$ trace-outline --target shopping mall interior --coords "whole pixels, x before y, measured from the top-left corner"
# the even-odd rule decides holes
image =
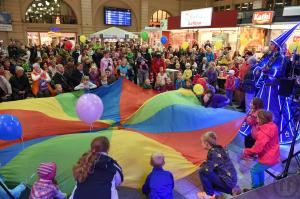
[[[300,199],[300,159],[300,0],[0,0],[0,199],[145,199],[279,199],[283,198]]]

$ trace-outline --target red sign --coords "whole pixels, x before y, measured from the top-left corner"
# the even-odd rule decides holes
[[[294,36],[293,38],[293,42],[300,42],[300,36]]]
[[[272,23],[273,17],[273,11],[261,11],[259,12],[254,12],[253,14],[252,23],[255,24],[261,25],[262,24],[268,24]]]

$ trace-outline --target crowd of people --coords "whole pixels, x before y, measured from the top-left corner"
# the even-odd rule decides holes
[[[246,108],[248,114],[246,120],[251,127],[251,134],[245,140],[245,149],[241,157],[258,159],[258,163],[251,169],[252,188],[257,188],[264,185],[264,171],[268,168],[279,162],[279,151],[278,130],[272,119],[272,113],[267,111],[263,110],[263,103],[259,98],[254,98],[255,90],[251,69],[258,61],[253,51],[245,51],[243,57],[237,52],[232,53],[230,47],[226,47],[222,50],[214,51],[214,46],[208,41],[202,45],[195,43],[188,49],[173,49],[171,45],[161,50],[153,49],[149,46],[131,40],[127,42],[106,43],[102,45],[99,41],[82,44],[76,44],[73,50],[66,49],[63,43],[59,45],[25,46],[13,41],[7,47],[1,46],[0,85],[1,101],[18,100],[30,97],[45,97],[58,95],[62,93],[83,89],[87,90],[109,85],[119,78],[125,78],[146,89],[153,89],[162,92],[183,88],[193,90],[193,85],[200,84],[205,91],[200,94],[195,93],[203,105],[216,108],[232,105],[234,99]],[[77,183],[71,196],[72,199],[83,198],[118,198],[116,187],[120,185],[124,179],[121,167],[115,160],[108,155],[109,149],[109,140],[103,136],[93,140],[89,151],[83,154],[73,168],[73,175]],[[201,139],[203,147],[208,150],[207,160],[201,164],[199,171],[199,178],[203,186],[203,191],[197,195],[201,198],[215,198],[215,190],[235,195],[241,192],[238,186],[237,172],[225,149],[217,143],[217,135],[213,132],[207,132]],[[159,198],[173,199],[174,180],[172,173],[163,169],[165,156],[160,153],[154,153],[150,160],[153,170],[148,176],[142,188],[143,193],[147,195],[152,199]],[[66,198],[66,194],[61,192],[55,180],[56,170],[56,163],[42,163],[38,169],[39,178],[34,184],[31,190],[30,199]],[[173,77],[167,72],[168,68],[175,72]]]
[[[208,92],[210,97],[206,97],[206,105],[215,104],[209,101],[226,101],[226,105],[232,105],[233,100],[239,101],[243,109],[245,100],[249,111],[250,102],[253,97],[253,85],[251,74],[247,74],[251,67],[256,64],[256,59],[252,51],[246,51],[242,57],[238,52],[231,53],[231,47],[226,47],[221,50],[214,50],[214,46],[208,41],[204,44],[200,45],[195,42],[192,47],[185,49],[173,49],[171,45],[166,48],[160,49],[156,49],[144,44],[131,40],[126,42],[106,43],[102,44],[98,41],[81,44],[75,44],[74,48],[69,50],[65,48],[65,42],[58,45],[45,45],[38,46],[34,45],[26,46],[18,42],[12,41],[6,48],[1,42],[0,51],[1,58],[0,63],[0,101],[7,101],[24,99],[28,97],[43,97],[54,96],[66,92],[82,89],[93,89],[98,87],[110,85],[119,78],[125,78],[146,89],[154,89],[159,92],[163,92],[181,88],[192,89],[195,84],[201,84],[205,91],[199,98],[203,102],[203,96]],[[214,94],[218,92],[225,93],[226,98]],[[173,69],[173,76],[167,69]]]

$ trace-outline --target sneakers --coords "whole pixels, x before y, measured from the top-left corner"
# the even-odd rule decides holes
[[[206,194],[206,192],[198,192],[197,194],[198,198],[203,199],[216,199],[215,195],[211,196]]]

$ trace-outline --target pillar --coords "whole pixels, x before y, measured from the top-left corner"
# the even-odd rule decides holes
[[[141,29],[142,30],[146,27],[144,26],[148,26],[149,24],[149,0],[141,0],[141,27],[140,25]]]
[[[89,34],[94,33],[93,25],[92,8],[92,0],[81,0],[81,12],[82,20],[81,18],[82,24],[82,34]]]

